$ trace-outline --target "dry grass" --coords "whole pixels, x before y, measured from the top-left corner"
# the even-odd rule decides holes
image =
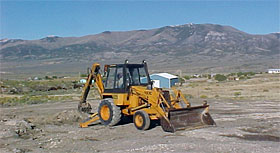
[[[276,74],[259,74],[249,79],[245,80],[233,81],[216,82],[202,81],[192,81],[178,88],[185,94],[189,94],[196,98],[208,96],[206,97],[211,98],[224,98],[235,99],[258,100],[280,100],[280,75]]]

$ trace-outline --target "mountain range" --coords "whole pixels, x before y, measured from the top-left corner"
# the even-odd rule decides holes
[[[105,64],[115,62],[122,62],[126,59],[133,61],[140,61],[145,59],[150,63],[153,70],[164,71],[178,70],[195,72],[197,69],[199,72],[234,71],[238,70],[245,71],[260,71],[269,68],[279,68],[280,46],[280,33],[273,33],[261,35],[249,34],[241,31],[230,26],[225,26],[214,24],[190,24],[168,26],[147,30],[138,30],[117,32],[107,31],[98,34],[79,37],[66,37],[50,36],[37,40],[3,39],[0,42],[0,55],[1,63],[29,63],[33,62],[52,64],[83,63],[101,62]]]

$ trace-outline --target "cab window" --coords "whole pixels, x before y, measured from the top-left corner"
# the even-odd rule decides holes
[[[130,85],[141,85],[147,83],[144,81],[140,81],[144,78],[147,78],[146,73],[144,67],[128,67],[126,71],[127,71],[127,77],[126,75],[127,81],[127,83],[128,81]]]
[[[114,84],[115,76],[116,67],[109,67],[107,71],[107,78],[105,86],[105,89],[113,89],[114,88]]]

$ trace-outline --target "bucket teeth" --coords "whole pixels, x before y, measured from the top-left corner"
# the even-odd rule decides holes
[[[165,118],[161,118],[160,121],[161,126],[164,131],[166,132],[170,132],[174,133],[175,132],[175,128],[169,123],[170,122],[165,119]]]
[[[78,106],[78,110],[81,112],[90,114],[92,109],[90,104],[88,103],[80,103]]]

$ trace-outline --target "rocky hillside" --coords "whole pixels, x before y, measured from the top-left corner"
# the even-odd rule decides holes
[[[146,59],[152,63],[165,63],[170,66],[187,65],[209,65],[213,64],[217,66],[217,64],[224,65],[232,65],[232,63],[247,63],[265,60],[267,62],[279,59],[280,49],[280,34],[276,33],[261,35],[254,35],[243,32],[229,26],[225,26],[210,24],[186,24],[175,26],[167,26],[160,28],[148,30],[140,30],[120,32],[114,32],[106,31],[102,33],[94,35],[89,35],[81,37],[63,37],[51,36],[38,40],[30,40],[8,39],[1,40],[1,61],[5,62],[10,61],[31,61],[58,60],[63,63],[74,62],[109,61],[122,61],[125,59],[135,60],[136,59]]]

